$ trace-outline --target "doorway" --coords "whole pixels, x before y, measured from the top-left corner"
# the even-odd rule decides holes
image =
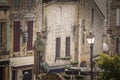
[[[28,69],[30,70],[23,70],[22,75],[23,73],[23,79],[21,80],[32,80],[32,69]]]

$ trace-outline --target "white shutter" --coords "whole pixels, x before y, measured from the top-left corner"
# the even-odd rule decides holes
[[[116,9],[116,26],[120,26],[120,9]]]

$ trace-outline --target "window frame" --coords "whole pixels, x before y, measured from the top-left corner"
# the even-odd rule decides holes
[[[66,41],[65,50],[65,56],[70,56],[70,37],[66,37]]]
[[[56,39],[56,56],[54,57],[59,58],[60,58],[61,48],[61,38],[59,37],[57,38]]]
[[[0,22],[0,47],[1,47],[5,49],[6,48],[7,40],[7,26],[6,28],[7,23],[5,22]]]
[[[33,41],[33,21],[27,21],[27,25],[28,33],[28,39],[27,46],[27,50],[32,50],[33,48],[33,43],[32,45]]]
[[[120,9],[118,8],[116,8],[116,25],[117,27],[120,26]]]
[[[20,26],[21,22],[19,21],[14,21],[14,26],[13,39],[13,52],[19,52],[20,50]],[[18,28],[15,28],[16,27]],[[17,40],[16,41],[16,39],[17,39]],[[16,46],[17,46],[17,47],[16,48]]]

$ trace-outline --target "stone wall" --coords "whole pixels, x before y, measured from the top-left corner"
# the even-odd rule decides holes
[[[91,31],[92,31],[95,36],[95,42],[93,46],[93,56],[100,55],[98,54],[102,53],[103,43],[103,39],[104,29],[103,31],[104,27],[103,22],[104,21],[104,17],[101,13],[98,8],[95,4],[96,3],[89,1],[91,0],[81,0],[80,5],[80,9],[79,14],[80,12],[79,16],[80,14],[80,19],[85,21],[83,24],[82,28],[82,32],[81,33],[83,37],[82,36],[82,41],[81,46],[82,44],[81,49],[81,54],[80,52],[81,56],[81,62],[84,61],[88,62],[87,63],[87,66],[89,66],[90,58],[89,60],[90,56],[90,50],[89,45],[86,40],[86,36],[90,30]]]
[[[58,59],[56,61],[56,38],[61,38],[61,42],[60,57],[65,57],[65,53],[66,41],[66,37],[70,37],[70,54],[72,57],[73,60],[74,58],[74,37],[73,35],[74,31],[73,31],[76,20],[77,11],[75,10],[77,10],[76,5],[75,3],[54,3],[56,4],[52,4],[44,9],[45,10],[44,13],[45,11],[44,15],[46,15],[45,18],[47,22],[46,25],[48,33],[47,31],[47,36],[46,45],[47,43],[46,52],[46,60],[49,64],[53,66],[56,65],[61,65],[65,64],[65,63]]]

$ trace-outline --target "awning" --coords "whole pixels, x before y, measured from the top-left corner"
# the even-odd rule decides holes
[[[29,56],[25,57],[20,57],[10,58],[10,66],[15,67],[25,66],[29,65],[33,65],[34,63],[34,56]]]
[[[64,72],[64,68],[50,68],[49,74],[50,73],[59,73]]]
[[[9,62],[11,61],[8,60],[6,61],[0,61],[0,67],[2,67],[9,66]]]

